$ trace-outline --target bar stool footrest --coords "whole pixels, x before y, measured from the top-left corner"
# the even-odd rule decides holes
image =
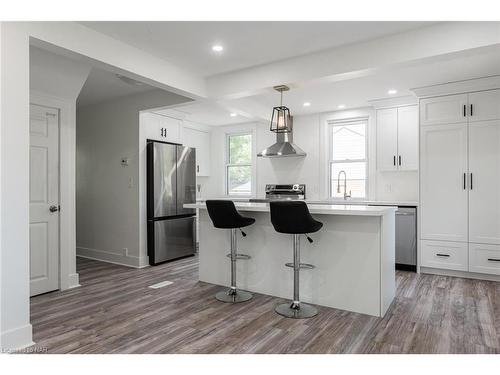
[[[236,259],[240,259],[245,260],[251,259],[251,256],[244,254],[236,254]],[[231,253],[230,253],[226,255],[226,257],[231,258]]]
[[[315,267],[314,265],[306,263],[300,263],[299,266],[300,269],[314,269]],[[287,267],[294,268],[294,263],[286,263],[285,266]]]

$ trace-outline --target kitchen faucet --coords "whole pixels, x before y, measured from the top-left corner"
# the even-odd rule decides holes
[[[347,198],[351,198],[351,189],[347,195],[347,179],[346,172],[343,170],[341,170],[338,175],[338,180],[337,193],[340,193],[340,176],[343,172],[344,176],[344,200],[347,200]]]

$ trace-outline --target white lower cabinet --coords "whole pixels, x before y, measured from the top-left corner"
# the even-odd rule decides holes
[[[489,274],[500,275],[500,245],[495,245],[481,244],[469,243],[469,271],[472,272]]]
[[[432,241],[422,240],[420,249],[421,253],[421,266],[426,267],[462,271],[468,271],[468,244],[462,242]]]

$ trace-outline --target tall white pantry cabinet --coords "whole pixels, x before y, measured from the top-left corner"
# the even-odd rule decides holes
[[[423,272],[439,269],[474,273],[474,277],[493,275],[500,275],[500,88],[449,95],[428,97],[420,99],[420,265]]]

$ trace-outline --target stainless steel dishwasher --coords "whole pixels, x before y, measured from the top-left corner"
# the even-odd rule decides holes
[[[399,207],[395,214],[396,250],[396,269],[409,270],[416,271],[417,258],[416,217],[416,207]]]

